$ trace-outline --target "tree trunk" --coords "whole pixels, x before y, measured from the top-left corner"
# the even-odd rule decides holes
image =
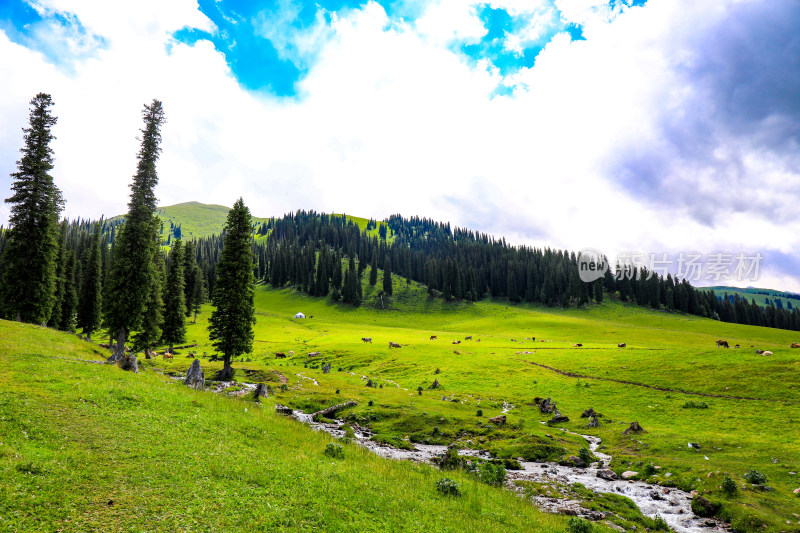
[[[169,346],[169,353],[174,353],[174,348],[172,343],[170,343]]]
[[[22,322],[21,312],[18,309],[16,316],[16,321],[18,322]]]
[[[89,341],[91,341],[91,336],[92,332],[90,331],[89,331],[86,336],[86,340]]]
[[[225,354],[224,357],[223,369],[217,373],[213,378],[217,381],[229,381],[233,379],[234,374],[233,370],[231,366],[231,359],[229,355]]]
[[[127,336],[127,328],[121,327],[118,333],[117,342],[114,346],[114,351],[112,356],[112,360],[116,361],[118,367],[123,370],[127,370],[138,374],[138,362],[135,353],[131,352],[126,352],[125,347],[125,343]]]

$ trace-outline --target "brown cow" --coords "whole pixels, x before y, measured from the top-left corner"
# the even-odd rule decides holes
[[[437,340],[437,336],[435,335],[431,335],[430,338],[430,340]]]
[[[466,335],[465,340],[472,340],[472,336],[467,336]]]
[[[173,359],[173,354],[168,352],[165,352],[163,356],[164,359]]]
[[[790,348],[800,348],[800,344],[796,343],[792,343],[790,346]]]
[[[624,348],[626,347],[626,343],[619,343],[618,346],[618,348]]]
[[[719,339],[721,340],[716,340],[716,344],[718,348],[722,346],[726,348],[730,348],[729,347],[728,341],[724,340]]]
[[[389,343],[389,347],[392,348],[401,348],[401,345],[395,342],[390,341]]]
[[[277,352],[275,353],[276,359],[279,359],[286,358],[286,354],[283,352]]]
[[[574,347],[581,347],[583,346],[582,343],[577,343],[572,346]]]

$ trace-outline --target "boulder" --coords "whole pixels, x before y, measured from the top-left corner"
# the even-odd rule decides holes
[[[504,415],[499,415],[497,416],[489,419],[488,421],[496,425],[505,425],[506,423],[506,416]]]
[[[591,408],[584,410],[585,411],[581,414],[581,418],[590,418],[600,416],[595,412],[593,408]]]
[[[597,471],[596,477],[610,481],[613,481],[619,479],[616,473],[609,469],[602,469]]]
[[[437,379],[436,378],[430,387],[430,389],[439,389],[441,386]]]
[[[633,434],[646,433],[646,431],[642,428],[638,422],[635,421],[630,424],[630,426],[622,433],[627,434]]]
[[[548,419],[548,424],[560,423],[569,421],[569,418],[565,415],[561,414],[558,410],[555,410],[555,414],[549,421]]]
[[[252,400],[256,402],[260,402],[260,398],[268,396],[269,392],[267,385],[263,383],[258,383],[251,396]]]
[[[567,460],[564,462],[565,466],[571,466],[579,468],[586,468],[586,462],[579,457],[575,456],[569,456]]]
[[[276,413],[284,415],[291,416],[293,413],[293,409],[289,407],[278,404],[276,404]]]
[[[626,471],[621,474],[621,478],[625,480],[628,480],[633,478],[637,476],[639,473],[634,471]]]
[[[588,427],[591,428],[595,428],[600,427],[599,418],[598,420],[597,416],[593,416],[589,422]]]
[[[546,399],[536,397],[535,401],[539,407],[541,413],[550,413],[554,412],[556,405],[554,401],[553,403],[550,397]]]
[[[326,374],[330,373],[331,368],[331,364],[329,363],[325,365],[323,365],[322,369],[324,374]]]
[[[203,390],[205,383],[205,379],[203,371],[201,369],[199,359],[194,359],[187,373],[184,384],[196,390]]]
[[[712,502],[701,496],[695,495],[691,502],[691,509],[693,513],[700,517],[713,517],[719,510],[721,506],[716,502]]]

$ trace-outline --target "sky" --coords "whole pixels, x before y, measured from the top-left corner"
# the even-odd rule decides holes
[[[166,111],[157,192],[161,206],[190,201],[230,205],[240,196],[256,216],[273,216],[304,208],[381,219],[395,213],[428,217],[506,238],[511,243],[579,250],[590,246],[612,257],[630,250],[676,258],[682,253],[761,256],[758,279],[728,280],[705,275],[696,285],[730,284],[800,291],[800,31],[800,3],[795,0],[371,0],[275,0],[187,0],[120,2],[89,0],[0,0],[0,196],[8,198],[32,96],[39,92],[51,93],[57,118],[53,177],[66,196],[65,216],[91,218],[124,214],[135,164],[142,106],[157,97]],[[8,224],[9,204],[1,204],[0,224]]]

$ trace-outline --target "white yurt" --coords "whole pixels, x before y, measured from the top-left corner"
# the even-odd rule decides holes
[[[299,318],[301,319],[306,318],[304,314],[302,312],[298,312],[294,317],[295,318]]]

